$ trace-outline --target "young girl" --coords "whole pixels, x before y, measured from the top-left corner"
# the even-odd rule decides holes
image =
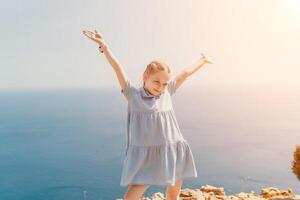
[[[136,87],[131,84],[122,67],[107,46],[102,36],[95,30],[94,32],[90,31],[83,31],[84,35],[96,42],[99,46],[99,50],[104,54],[116,73],[118,80],[120,84],[122,93],[128,101],[127,126],[127,144],[123,166],[120,186],[128,186],[128,190],[124,196],[124,200],[137,200],[141,198],[148,187],[152,185],[168,186],[166,190],[166,200],[176,200],[180,191],[183,179],[189,177],[197,177],[197,173],[192,152],[187,142],[182,135],[176,119],[172,104],[171,96],[175,93],[178,88],[184,81],[188,77],[195,72],[206,63],[213,63],[202,54],[202,58],[190,69],[183,70],[176,78],[172,79],[170,75],[170,68],[165,64],[159,61],[153,61],[149,63],[143,74],[143,87]]]

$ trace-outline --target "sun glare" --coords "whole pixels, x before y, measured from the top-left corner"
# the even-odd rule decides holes
[[[295,20],[299,22],[300,22],[300,0],[281,0],[283,1],[279,1],[279,4],[281,12],[284,16],[288,17],[290,21],[291,20],[293,21]]]

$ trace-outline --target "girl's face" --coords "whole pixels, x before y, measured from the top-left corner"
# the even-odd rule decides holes
[[[146,74],[144,77],[144,88],[151,94],[156,96],[161,94],[165,89],[167,86],[170,79],[170,76],[168,72],[164,71],[160,71],[153,74]]]

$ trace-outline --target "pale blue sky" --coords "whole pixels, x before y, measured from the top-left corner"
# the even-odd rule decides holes
[[[139,84],[143,72],[147,64],[154,59],[158,59],[168,64],[173,70],[173,76],[186,67],[190,66],[201,57],[202,52],[213,59],[216,64],[204,66],[184,84],[189,85],[209,85],[222,87],[226,85],[243,86],[248,85],[299,86],[300,59],[300,1],[294,0],[254,0],[250,1],[242,0],[230,0],[226,1],[208,0],[167,1],[157,0],[146,1],[136,0],[103,1],[39,0],[2,1],[0,11],[1,37],[0,56],[0,89],[9,88],[49,88],[72,87],[119,87],[115,74],[103,54],[99,53],[96,45],[82,34],[83,29],[100,31],[114,54],[118,59],[133,82]]]

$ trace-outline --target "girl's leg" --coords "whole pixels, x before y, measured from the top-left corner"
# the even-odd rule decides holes
[[[181,179],[180,179],[176,181],[174,186],[168,186],[166,190],[166,200],[175,200],[179,199],[178,196],[179,196],[179,192],[180,192],[183,180]]]
[[[125,194],[123,199],[126,200],[140,200],[146,190],[148,189],[149,185],[129,185],[128,188],[127,192]]]

